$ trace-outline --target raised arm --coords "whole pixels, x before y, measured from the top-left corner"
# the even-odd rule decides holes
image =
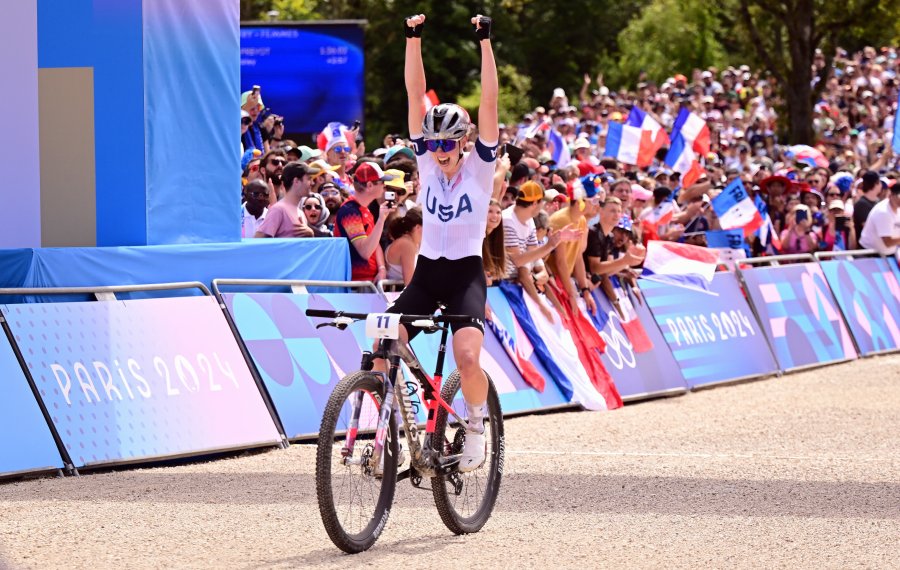
[[[422,127],[424,116],[424,98],[426,90],[426,83],[421,51],[421,35],[425,19],[425,14],[420,14],[406,18],[404,26],[407,39],[406,44],[405,69],[404,73],[408,99],[408,122],[410,137],[415,138],[422,134]]]
[[[484,16],[478,15],[472,19],[472,23],[475,27],[482,55],[481,80],[482,91],[479,109],[478,128],[480,138],[486,143],[497,143],[499,139],[498,116],[498,95],[499,91],[496,65],[490,39],[491,33],[492,20]]]

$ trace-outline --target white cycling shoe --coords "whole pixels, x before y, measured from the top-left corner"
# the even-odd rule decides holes
[[[484,433],[479,433],[471,431],[466,431],[464,445],[459,464],[458,471],[464,473],[474,471],[484,464],[486,457],[486,438]]]

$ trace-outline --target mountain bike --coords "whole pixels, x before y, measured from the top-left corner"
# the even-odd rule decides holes
[[[466,408],[460,389],[460,374],[454,370],[441,385],[450,323],[472,322],[472,317],[445,315],[422,316],[374,313],[368,314],[309,309],[307,316],[332,319],[316,327],[332,326],[342,330],[359,321],[366,321],[366,336],[379,340],[375,352],[363,351],[360,370],[343,377],[334,388],[323,415],[317,444],[316,485],[320,513],[328,535],[337,547],[348,553],[358,553],[371,547],[384,529],[390,513],[397,481],[408,478],[414,487],[427,490],[427,478],[439,514],[444,524],[457,535],[478,532],[489,519],[498,495],[504,460],[504,436],[502,414],[496,389],[488,375],[488,394],[484,416],[486,448],[485,462],[473,471],[463,473],[457,470],[468,424]],[[401,323],[428,333],[441,332],[441,339],[434,376],[428,376],[408,343],[398,339]],[[410,456],[409,468],[398,474],[400,459],[399,431],[402,426]],[[388,370],[385,374],[374,369],[376,359],[383,359]],[[424,410],[427,418],[424,433],[419,423],[419,413]],[[410,378],[401,370],[401,362],[406,365]]]

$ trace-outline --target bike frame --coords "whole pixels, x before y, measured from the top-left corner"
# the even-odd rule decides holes
[[[434,449],[433,438],[438,408],[442,407],[465,427],[469,424],[440,396],[449,330],[447,326],[441,328],[441,338],[434,375],[430,377],[426,374],[409,344],[398,340],[382,339],[374,353],[366,352],[362,355],[361,370],[373,371],[375,359],[382,359],[388,363],[388,373],[374,372],[381,376],[385,389],[376,429],[373,455],[371,459],[373,465],[379,465],[384,448],[392,411],[396,401],[410,449],[412,466],[423,476],[433,476],[445,466],[440,464],[441,449]],[[417,403],[411,399],[416,396],[416,384],[408,381],[397,391],[397,380],[402,373],[400,369],[400,361],[405,363],[423,391],[427,415],[424,443],[420,441],[417,417]],[[361,393],[351,401],[352,408],[351,421],[346,435],[345,448],[348,452],[353,449],[357,435],[363,400]]]

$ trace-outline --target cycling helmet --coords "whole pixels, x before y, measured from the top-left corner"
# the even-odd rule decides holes
[[[426,114],[423,123],[423,134],[425,139],[458,139],[464,137],[468,134],[470,123],[468,113],[458,105],[450,103],[444,103],[433,106]]]

